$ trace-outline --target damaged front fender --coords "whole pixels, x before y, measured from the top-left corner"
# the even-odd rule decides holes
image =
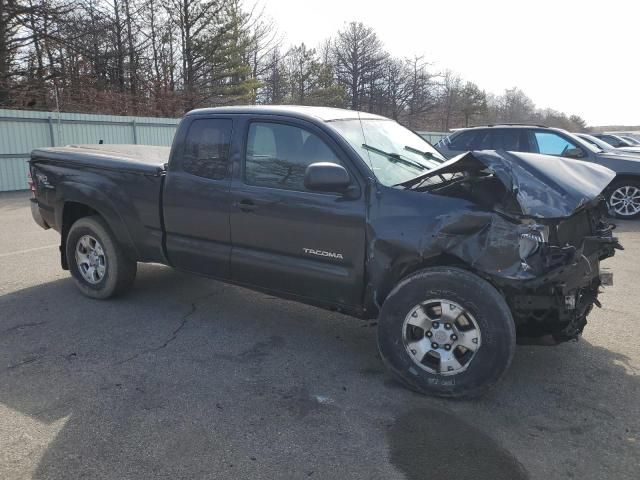
[[[377,310],[395,284],[410,272],[432,265],[459,265],[471,270],[489,281],[503,293],[512,307],[516,298],[536,306],[546,303],[556,309],[566,309],[565,300],[572,295],[583,312],[587,310],[580,302],[596,302],[600,260],[612,255],[619,245],[605,219],[606,205],[599,195],[613,178],[614,173],[604,167],[553,157],[502,152],[475,152],[465,154],[416,179],[393,188],[378,186],[370,194],[370,216],[368,220],[368,294],[372,308]],[[573,317],[565,312],[561,320],[566,323]],[[551,162],[556,162],[559,174],[554,173]]]

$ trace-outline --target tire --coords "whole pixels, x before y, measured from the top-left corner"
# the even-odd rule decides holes
[[[635,219],[640,217],[640,181],[632,179],[622,179],[613,182],[606,192],[606,200],[613,218],[624,219]],[[624,202],[627,198],[627,203]]]
[[[482,394],[500,380],[510,365],[515,351],[516,341],[515,325],[508,305],[500,293],[484,279],[462,269],[450,267],[436,267],[420,271],[401,281],[388,296],[381,309],[378,327],[378,345],[381,356],[385,364],[395,378],[413,390],[423,394],[445,397],[475,397]],[[421,322],[428,326],[420,333],[420,328],[411,324]],[[432,342],[436,339],[444,343],[435,343],[439,348],[434,351]],[[451,364],[446,368],[454,371],[445,371],[444,363]],[[456,361],[447,361],[454,355]],[[460,364],[460,369],[450,366]],[[419,360],[428,348],[426,355]],[[470,345],[468,349],[461,344]],[[450,350],[444,351],[448,344]],[[438,307],[441,313],[438,317]]]
[[[70,272],[73,277],[78,288],[85,296],[95,299],[107,299],[123,293],[130,287],[135,279],[137,268],[137,263],[126,256],[116,239],[100,216],[91,216],[79,219],[71,227],[66,240],[66,254]],[[85,248],[80,244],[81,240],[83,245],[88,245],[93,248]],[[91,265],[95,265],[92,274]],[[91,256],[91,261],[87,260]]]

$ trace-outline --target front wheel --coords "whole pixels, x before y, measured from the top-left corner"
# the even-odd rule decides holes
[[[465,270],[449,267],[437,267],[420,271],[400,282],[387,298],[381,310],[378,327],[378,345],[383,360],[393,375],[410,388],[421,393],[445,397],[471,397],[480,395],[500,379],[509,367],[515,350],[516,336],[515,325],[509,308],[501,294],[485,280]]]
[[[640,182],[635,180],[628,179],[625,179],[614,182],[608,190],[607,202],[614,216],[620,219],[634,219],[640,217]]]
[[[122,293],[129,288],[135,279],[137,268],[137,263],[126,256],[115,237],[102,219],[98,216],[91,216],[79,219],[70,228],[66,241],[66,254],[70,271],[78,287],[83,294],[91,298],[104,299],[112,297]]]

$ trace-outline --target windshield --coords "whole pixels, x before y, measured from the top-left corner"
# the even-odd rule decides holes
[[[444,157],[430,144],[415,133],[392,120],[384,119],[348,119],[331,121],[327,123],[350,143],[359,154],[363,160],[372,170],[377,179],[386,186],[393,186],[417,177],[438,166],[445,161]]]

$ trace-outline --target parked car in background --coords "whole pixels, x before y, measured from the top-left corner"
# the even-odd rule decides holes
[[[613,134],[603,133],[593,133],[593,136],[602,140],[606,142],[615,148],[633,146],[633,144],[618,136]]]
[[[590,134],[582,133],[574,133],[574,135],[596,147],[604,151],[614,154],[634,158],[640,158],[640,152],[635,151],[631,150],[626,150],[623,148],[616,148],[612,146],[606,142]]]
[[[448,163],[429,143],[394,121],[369,113],[327,108],[274,106],[201,109],[191,112],[180,123],[172,148],[119,145],[73,146],[33,150],[30,163],[33,217],[41,227],[59,230],[62,268],[69,269],[82,294],[99,300],[124,292],[134,282],[137,262],[154,262],[367,319],[378,318],[378,351],[392,374],[415,391],[448,397],[477,396],[502,378],[513,357],[517,335],[547,344],[578,338],[606,278],[599,265],[619,247],[600,194],[616,174],[603,166],[535,154],[474,151]]]
[[[538,153],[560,157],[566,157],[606,166],[616,172],[616,177],[604,192],[612,213],[617,218],[630,219],[640,217],[640,160],[630,155],[621,155],[602,148],[561,129],[537,125],[496,124],[466,128],[457,130],[437,143],[436,146],[448,159],[469,150],[501,150]]]
[[[607,143],[613,147],[620,150],[624,151],[633,152],[640,152],[640,147],[629,141],[617,135],[612,134],[608,134],[594,133],[593,136]]]
[[[631,143],[632,146],[640,146],[640,140],[628,135],[619,135],[620,137],[630,143]]]

